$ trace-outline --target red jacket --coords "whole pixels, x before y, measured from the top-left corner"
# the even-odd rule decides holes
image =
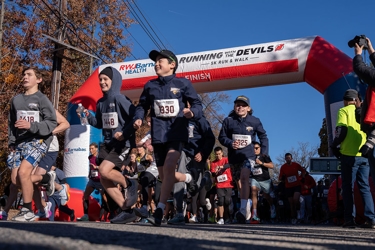
[[[314,179],[308,174],[306,174],[304,180],[302,178],[301,183],[301,195],[311,195],[311,189],[315,187],[316,185],[316,183]]]

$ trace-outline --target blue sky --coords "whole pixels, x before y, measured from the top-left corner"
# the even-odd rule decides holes
[[[137,5],[167,48],[179,54],[235,47],[319,35],[352,58],[354,54],[353,50],[346,43],[356,35],[365,34],[375,43],[375,27],[373,10],[375,6],[375,2],[369,1],[360,4],[349,0],[340,0],[324,1],[320,0],[308,1],[295,0],[281,1],[264,0],[260,1],[244,0],[234,0],[230,1],[220,0],[211,1],[205,0],[193,0],[187,1],[165,0],[152,1],[146,0],[137,0]],[[293,148],[298,148],[298,142],[307,142],[312,146],[318,146],[320,142],[318,134],[325,114],[323,95],[305,82],[301,83],[246,89],[226,91],[233,101],[237,95],[244,94],[250,98],[254,115],[260,118],[268,134],[270,142],[270,155],[273,160]],[[128,38],[132,44],[132,54],[138,59],[144,59],[148,57],[148,52],[157,47],[146,34],[139,25],[133,25],[129,30],[134,38]],[[224,105],[221,113],[228,114],[234,105]],[[126,61],[136,60],[127,57]]]

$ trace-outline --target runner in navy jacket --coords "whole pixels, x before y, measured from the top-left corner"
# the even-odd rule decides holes
[[[246,212],[249,205],[249,179],[251,167],[255,165],[256,156],[254,152],[254,148],[252,142],[256,140],[256,136],[258,137],[262,146],[261,151],[262,154],[268,154],[268,138],[266,133],[260,120],[252,115],[252,111],[249,99],[245,96],[238,96],[234,102],[234,109],[228,117],[224,121],[218,138],[221,144],[228,148],[228,159],[231,166],[233,179],[236,183],[241,196],[241,206],[240,210],[236,215],[237,221],[240,223],[245,223],[247,219],[251,219],[245,217]]]
[[[183,181],[189,184],[195,176],[175,172],[176,165],[181,153],[184,143],[187,143],[189,138],[188,129],[188,120],[194,117],[198,120],[202,115],[202,106],[199,98],[190,81],[184,78],[176,78],[175,73],[178,66],[178,60],[174,53],[168,50],[158,51],[154,50],[150,52],[149,56],[155,63],[154,69],[159,78],[150,81],[145,84],[142,94],[141,94],[134,119],[134,128],[139,129],[147,111],[150,110],[151,122],[151,131],[152,143],[154,150],[155,160],[159,171],[159,175],[162,180],[162,190],[159,203],[154,215],[147,220],[154,225],[160,226],[165,206],[169,195],[175,182],[179,182]],[[191,108],[187,108],[187,102],[191,103]],[[143,216],[139,212],[137,216]]]

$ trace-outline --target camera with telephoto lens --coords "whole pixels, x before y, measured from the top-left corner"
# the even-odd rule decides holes
[[[363,46],[363,49],[368,49],[368,44],[366,38],[366,36],[364,35],[359,35],[361,36],[356,36],[351,40],[348,42],[348,46],[351,48],[355,47],[356,42],[360,47]]]

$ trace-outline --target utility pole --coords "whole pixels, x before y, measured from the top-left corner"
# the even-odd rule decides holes
[[[91,32],[92,40],[94,40],[95,30],[96,25],[94,21],[92,24],[92,30]],[[93,59],[95,58],[91,57],[90,58],[90,67],[89,65],[90,69],[90,75],[92,74],[93,70]]]
[[[51,87],[51,99],[53,106],[54,104],[55,109],[58,109],[60,91],[61,79],[62,59],[64,52],[65,47],[61,46],[59,43],[55,43],[55,50],[53,56],[53,65],[52,69],[53,71]],[[64,13],[66,12],[67,8],[67,4],[66,0],[60,0],[59,3],[59,11],[60,17],[58,29],[59,29],[58,34],[58,42],[62,43],[65,37],[65,24],[63,21]]]
[[[2,72],[2,62],[1,64],[2,58],[2,45],[3,29],[3,24],[5,12],[5,0],[1,0],[1,5],[0,22],[0,75]]]
[[[65,22],[63,21],[65,12],[67,11],[67,0],[59,0],[59,10],[60,18],[58,28],[58,39],[49,36],[45,34],[41,34],[45,37],[55,43],[55,49],[53,52],[53,63],[52,70],[53,72],[51,86],[51,100],[53,105],[55,109],[58,109],[60,90],[61,80],[62,58],[66,58],[70,60],[74,60],[64,56],[64,50],[67,49],[74,50],[92,58],[100,59],[99,58],[81,49],[65,43],[63,42],[65,38]],[[93,35],[94,38],[94,32]]]

